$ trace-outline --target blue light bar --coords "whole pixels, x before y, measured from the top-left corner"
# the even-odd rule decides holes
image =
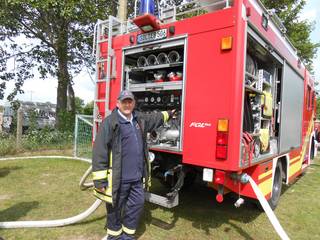
[[[154,0],[141,0],[140,5],[139,11],[139,15],[143,15],[147,13],[154,15],[155,15],[155,4]]]

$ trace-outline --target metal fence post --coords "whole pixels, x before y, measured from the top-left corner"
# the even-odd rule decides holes
[[[74,142],[74,151],[73,153],[74,157],[77,157],[77,147],[78,131],[78,115],[76,115],[76,119],[74,133],[75,133]]]
[[[0,112],[0,134],[3,130],[2,131],[3,118],[3,113]]]
[[[17,112],[17,125],[16,140],[16,144],[17,148],[20,148],[21,147],[22,137],[23,119],[23,111],[21,107],[20,107]]]

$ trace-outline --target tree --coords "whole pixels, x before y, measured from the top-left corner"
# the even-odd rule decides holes
[[[2,0],[0,7],[0,42],[2,42],[0,49],[0,88],[0,99],[4,98],[4,90],[8,81],[15,81],[15,90],[9,95],[8,100],[12,100],[18,92],[23,92],[22,87],[25,80],[34,77],[32,72],[35,66],[43,79],[50,75],[56,77],[58,81],[57,96],[57,105],[56,109],[57,117],[56,126],[60,129],[64,128],[64,115],[70,115],[72,120],[75,113],[75,98],[73,88],[73,81],[72,76],[78,73],[85,67],[91,68],[93,60],[90,56],[91,52],[93,29],[94,25],[98,19],[106,19],[109,14],[115,15],[117,6],[116,2],[111,0],[70,0],[66,1],[50,0]],[[11,59],[15,60],[15,69],[10,72],[7,68],[7,61]],[[25,44],[18,44],[15,38],[23,36],[28,40]],[[69,99],[69,110],[68,107],[68,97]]]
[[[78,114],[83,114],[83,110],[85,105],[84,102],[84,100],[79,97],[75,97],[75,112]]]
[[[93,110],[94,102],[92,101],[88,103],[84,106],[83,110],[83,114],[88,115],[93,115]]]
[[[320,47],[320,43],[312,43],[310,37],[311,32],[312,32],[314,27],[314,23],[311,23],[306,20],[300,20],[299,17],[306,3],[306,0],[264,0],[262,1],[268,9],[275,9],[276,14],[279,16],[287,30],[287,34],[289,38],[298,51],[298,54],[303,60],[310,70],[312,70],[312,63],[315,56],[316,56],[317,48]]]

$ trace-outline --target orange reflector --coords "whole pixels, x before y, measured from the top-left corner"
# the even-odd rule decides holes
[[[232,49],[232,44],[233,40],[232,36],[227,36],[229,37],[223,37],[221,40],[221,49],[224,50],[228,50]]]
[[[218,131],[221,132],[228,132],[228,120],[226,119],[219,119],[218,122]]]

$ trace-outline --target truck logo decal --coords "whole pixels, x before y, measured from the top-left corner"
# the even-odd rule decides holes
[[[191,127],[200,128],[211,127],[211,123],[199,122],[193,122],[188,126]]]

